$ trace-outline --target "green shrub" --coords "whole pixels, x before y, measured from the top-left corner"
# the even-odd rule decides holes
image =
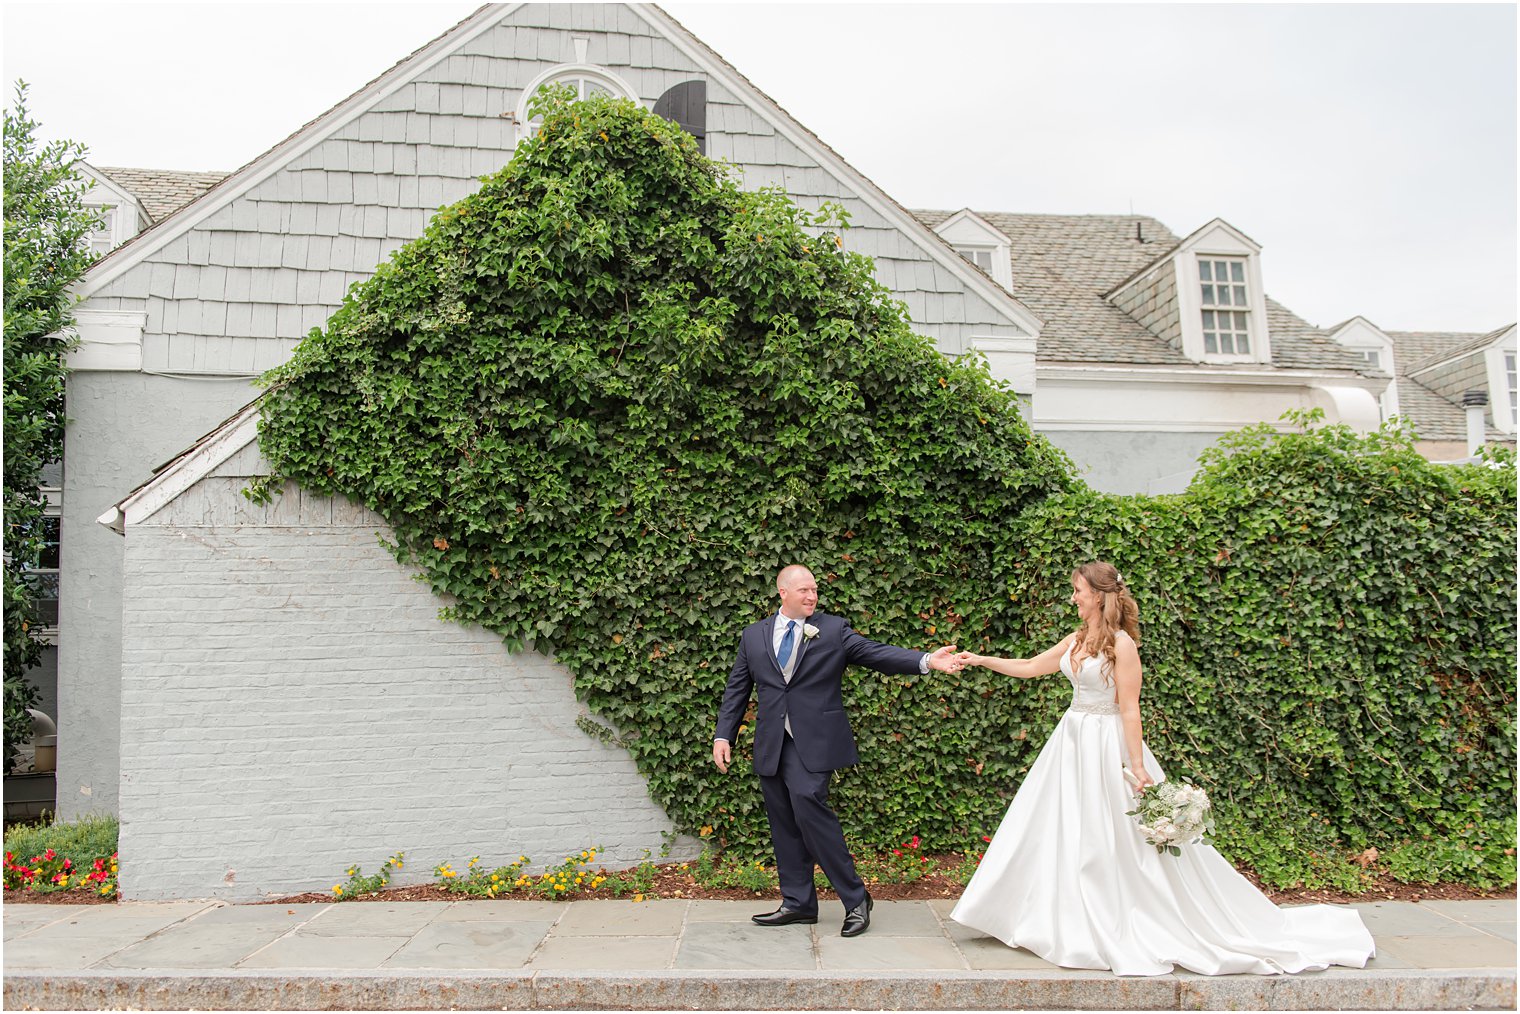
[[[76,867],[88,868],[94,859],[111,856],[118,851],[119,820],[114,816],[88,815],[66,822],[57,822],[46,825],[29,825],[14,827],[4,833],[4,850],[20,858],[40,855],[51,849],[59,856],[71,859]]]
[[[871,261],[844,250],[842,209],[805,214],[776,190],[745,194],[677,128],[631,103],[601,98],[574,104],[561,92],[542,105],[543,129],[475,194],[442,212],[267,378],[260,445],[277,473],[249,492],[267,497],[286,480],[365,503],[392,525],[397,559],[416,568],[445,602],[442,615],[551,654],[574,674],[576,693],[619,733],[657,800],[684,832],[712,826],[716,845],[736,857],[765,853],[769,835],[742,734],[733,773],[719,776],[704,749],[740,628],[774,609],[773,576],[784,563],[807,563],[820,579],[822,605],[877,640],[926,649],[949,641],[1000,654],[1035,654],[1075,627],[1066,578],[1077,563],[1099,556],[1120,566],[1141,605],[1148,739],[1169,772],[1189,775],[1215,798],[1221,849],[1264,865],[1264,877],[1347,879],[1350,852],[1454,836],[1477,814],[1513,814],[1515,798],[1515,463],[1440,469],[1423,461],[1396,427],[1362,436],[1303,415],[1298,432],[1255,426],[1223,439],[1184,495],[1119,498],[1082,487],[1064,456],[1031,430],[980,358],[947,359],[911,330],[903,306],[874,280]],[[986,672],[887,677],[852,669],[845,688],[863,763],[836,778],[836,803],[848,836],[880,851],[919,835],[927,851],[957,851],[997,822],[1071,693],[1065,680],[1011,681]],[[1490,864],[1460,876],[1506,876]]]

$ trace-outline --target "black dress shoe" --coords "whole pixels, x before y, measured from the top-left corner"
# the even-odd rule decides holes
[[[873,905],[872,897],[867,893],[864,903],[846,913],[841,932],[842,937],[852,937],[860,935],[868,929],[870,922],[870,915]]]
[[[816,914],[810,915],[783,905],[773,912],[752,916],[752,921],[758,925],[765,926],[782,926],[792,924],[816,924],[817,920]]]

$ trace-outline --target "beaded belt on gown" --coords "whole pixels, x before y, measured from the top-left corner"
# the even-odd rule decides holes
[[[1092,714],[1115,715],[1121,713],[1118,704],[1112,701],[1088,703],[1074,702],[1069,707],[1069,711]]]

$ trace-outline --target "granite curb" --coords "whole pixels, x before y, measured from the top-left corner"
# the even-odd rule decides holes
[[[1176,975],[1124,979],[1101,973],[1029,971],[1014,977],[994,972],[910,973],[608,972],[396,973],[376,972],[138,972],[92,971],[7,974],[3,996],[7,1009],[406,1010],[787,1010],[791,1009],[942,1010],[1222,1010],[1376,1010],[1515,1009],[1516,979],[1512,969],[1437,971],[1418,970],[1348,975],[1332,970],[1314,975],[1201,977]]]

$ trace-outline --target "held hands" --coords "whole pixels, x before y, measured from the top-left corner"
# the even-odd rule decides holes
[[[984,664],[980,661],[981,657],[969,651],[962,651],[955,656],[955,660],[959,663],[962,668],[972,667]]]
[[[952,673],[960,672],[965,664],[962,660],[962,656],[969,653],[957,654],[954,644],[942,647],[929,655],[927,665],[929,669]]]

